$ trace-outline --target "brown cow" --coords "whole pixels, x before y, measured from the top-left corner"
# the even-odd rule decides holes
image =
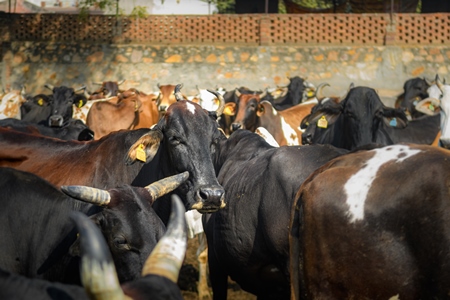
[[[114,131],[125,129],[149,128],[158,122],[158,113],[154,95],[150,94],[148,95],[135,89],[130,89],[116,97],[111,98],[111,100],[104,102],[97,102],[93,104],[88,114],[86,123],[94,132],[95,139],[98,139]]]
[[[159,114],[159,118],[161,118],[166,112],[168,107],[172,104],[176,102],[176,97],[175,99],[174,93],[176,85],[169,84],[165,85],[160,85],[158,82],[157,86],[159,90],[158,97],[157,95],[156,103],[158,110]],[[184,95],[181,96],[187,101],[187,97]]]

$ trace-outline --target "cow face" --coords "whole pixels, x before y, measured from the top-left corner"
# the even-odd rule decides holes
[[[236,115],[235,121],[231,125],[231,132],[235,131],[238,129],[245,129],[249,130],[253,132],[260,126],[260,122],[259,117],[261,113],[263,108],[260,104],[261,98],[265,96],[266,92],[260,94],[239,94],[239,99],[235,109]],[[235,92],[238,93],[238,91]]]
[[[21,114],[20,112],[20,108],[22,104],[27,100],[24,96],[24,92],[18,91],[12,91],[4,95],[0,96],[0,119],[11,118],[20,119]]]
[[[165,114],[168,108],[171,104],[176,102],[175,96],[174,95],[175,85],[163,85],[157,84],[158,88],[160,91],[156,100],[156,105],[157,105],[160,116],[160,118]]]
[[[301,103],[303,98],[303,94],[306,88],[304,79],[301,78],[297,76],[290,78],[290,82],[288,86],[288,93],[289,93],[292,100],[292,104],[295,105]]]
[[[407,112],[414,118],[420,116],[420,113],[416,111],[415,106],[418,102],[428,96],[427,90],[430,86],[426,80],[422,78],[413,78],[406,81],[403,88],[404,90],[404,96],[400,106],[406,109]]]
[[[21,120],[37,124],[42,122],[47,121],[48,117],[51,113],[52,107],[51,109],[51,104],[53,100],[51,95],[39,94],[27,99],[27,101],[22,104],[21,109]]]
[[[197,104],[183,100],[171,105],[167,110],[166,114],[150,132],[139,139],[130,149],[127,162],[132,163],[138,159],[142,149],[147,161],[153,159],[158,149],[161,148],[161,160],[170,174],[188,171],[190,175],[188,180],[177,189],[177,194],[183,199],[187,210],[196,209],[202,213],[208,213],[216,211],[225,206],[224,199],[224,189],[217,181],[212,159],[213,154],[219,141],[225,138],[222,132],[218,129],[215,114],[205,111]]]
[[[126,80],[123,80],[119,82],[113,81],[109,81],[99,82],[93,83],[96,84],[101,85],[101,87],[95,91],[89,96],[89,100],[97,99],[110,98],[108,97],[119,96],[117,95],[123,91],[119,89],[119,85],[120,85]]]
[[[53,95],[53,100],[51,104],[52,110],[48,120],[48,125],[51,127],[60,127],[70,119],[72,118],[73,112],[73,105],[76,105],[78,107],[82,107],[86,103],[87,99],[86,95],[75,93],[86,88],[83,87],[75,91],[73,88],[69,88],[65,86],[55,87],[49,86],[51,85],[46,85],[47,88],[52,89]]]

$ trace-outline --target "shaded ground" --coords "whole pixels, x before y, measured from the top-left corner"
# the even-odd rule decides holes
[[[196,287],[198,279],[198,265],[196,255],[198,244],[197,238],[189,239],[188,243],[188,247],[185,260],[181,272],[180,271],[179,285],[182,291],[182,294],[185,300],[200,300],[196,291]],[[255,296],[246,292],[241,290],[238,284],[229,280],[228,289],[228,299],[237,300],[254,300],[257,298]]]

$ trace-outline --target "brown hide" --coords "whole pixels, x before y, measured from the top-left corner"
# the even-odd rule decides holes
[[[118,97],[106,102],[98,102],[93,104],[88,114],[86,123],[94,132],[94,138],[98,139],[114,131],[117,131],[123,129],[128,129],[149,128],[158,122],[158,114],[153,95],[149,95],[131,88],[120,95]]]

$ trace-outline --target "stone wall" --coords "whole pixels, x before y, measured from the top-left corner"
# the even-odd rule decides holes
[[[91,90],[95,88],[92,82],[107,80],[117,80],[126,79],[124,87],[134,87],[145,92],[155,91],[157,84],[184,84],[183,92],[189,95],[195,94],[195,87],[206,88],[224,87],[228,89],[244,86],[254,89],[261,89],[288,84],[288,77],[300,76],[315,84],[327,82],[332,86],[323,92],[330,94],[343,95],[350,83],[369,86],[377,89],[383,96],[392,97],[400,93],[405,80],[418,76],[424,76],[431,79],[437,74],[443,77],[447,76],[450,57],[450,47],[440,46],[409,47],[391,46],[331,46],[327,47],[257,46],[156,46],[133,44],[69,44],[25,42],[2,43],[3,51],[0,76],[3,88],[18,88],[24,84],[30,93],[44,92],[44,84],[76,86],[85,85]]]

